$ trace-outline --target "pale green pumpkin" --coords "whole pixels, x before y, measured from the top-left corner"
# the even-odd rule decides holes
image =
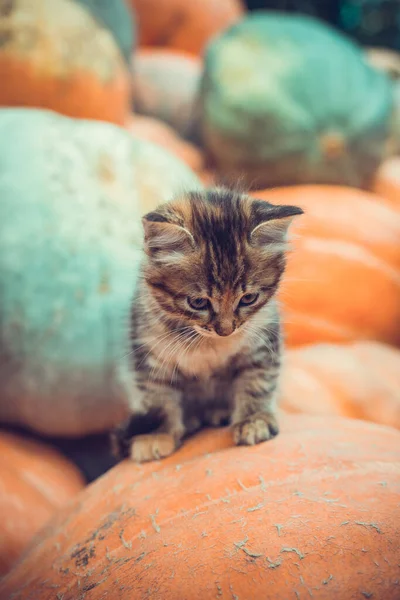
[[[185,189],[200,187],[197,179],[187,167],[167,152],[147,142],[133,139],[123,129],[104,123],[70,119],[47,111],[16,109],[2,109],[0,116],[0,421],[25,425],[43,433],[73,435],[102,431],[124,417],[126,391],[120,376],[124,371],[129,350],[129,310],[135,287],[141,253],[142,239],[141,215]]]
[[[224,178],[231,179],[243,178],[246,183],[256,188],[272,185],[314,182],[366,186],[384,154],[392,108],[392,85],[387,77],[370,66],[359,48],[346,38],[329,27],[311,18],[261,11],[246,18],[212,41],[206,53],[201,102],[201,125],[203,142]]]

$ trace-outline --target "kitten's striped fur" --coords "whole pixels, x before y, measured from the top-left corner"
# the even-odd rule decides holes
[[[276,391],[280,367],[281,339],[278,311],[275,296],[285,265],[285,251],[286,233],[292,217],[302,213],[301,209],[291,206],[275,206],[223,188],[201,192],[193,192],[160,207],[143,218],[146,256],[142,268],[142,277],[132,307],[132,377],[130,395],[131,419],[116,430],[114,439],[121,455],[129,454],[137,461],[149,460],[171,454],[186,435],[205,425],[217,425],[231,421],[236,444],[254,444],[268,439],[278,433],[276,414]],[[206,308],[196,308],[206,302]]]

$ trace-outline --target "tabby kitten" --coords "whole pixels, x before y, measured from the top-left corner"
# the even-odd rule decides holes
[[[252,445],[269,439],[278,433],[276,410],[277,383],[280,367],[281,339],[278,310],[275,295],[284,270],[287,230],[293,216],[303,214],[300,208],[292,206],[277,206],[223,189],[190,193],[148,214],[143,218],[145,259],[142,266],[142,276],[132,308],[132,371],[130,385],[130,408],[133,416],[114,431],[114,446],[122,456],[130,455],[138,463],[171,455],[185,436],[204,426],[232,423],[235,444]]]

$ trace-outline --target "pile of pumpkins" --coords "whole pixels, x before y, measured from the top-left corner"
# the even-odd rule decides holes
[[[400,94],[398,75],[376,52],[365,52],[341,34],[310,18],[265,11],[248,14],[239,0],[0,0],[0,489],[0,600],[135,598],[301,598],[395,598],[400,593],[397,569],[399,559],[400,407]],[[258,199],[300,205],[306,213],[295,226],[286,276],[280,293],[287,348],[281,388],[282,432],[273,442],[250,448],[234,448],[228,429],[201,432],[167,460],[140,466],[125,460],[88,487],[78,469],[45,441],[46,435],[75,438],[107,431],[127,415],[125,388],[118,375],[129,356],[128,314],[141,259],[141,215],[183,190],[222,183],[241,187]],[[35,431],[45,440],[35,442],[6,429],[16,425]]]

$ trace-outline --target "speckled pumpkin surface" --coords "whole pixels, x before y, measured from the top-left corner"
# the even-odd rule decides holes
[[[121,418],[123,396],[116,374],[127,352],[129,306],[134,292],[142,241],[141,215],[186,187],[198,186],[197,179],[188,167],[166,151],[146,141],[133,139],[128,132],[109,124],[69,119],[50,112],[19,109],[2,109],[0,113],[0,316],[0,420],[25,425],[50,434],[81,434],[103,430]]]
[[[307,17],[260,11],[247,17],[211,42],[205,56],[205,72],[202,85],[202,133],[205,145],[225,179],[236,180],[241,176],[248,185],[259,189],[265,186],[300,183],[329,183],[367,186],[385,151],[392,108],[392,85],[387,77],[370,66],[361,50],[345,37],[323,24]]]
[[[122,124],[129,112],[131,99],[131,88],[127,66],[111,31],[88,8],[73,0],[7,0],[0,3],[0,106],[26,106],[52,109],[69,116],[103,120]]]
[[[394,600],[399,597],[400,473],[400,433],[394,429],[350,420],[297,416],[285,418],[282,434],[272,441],[250,448],[232,446],[231,434],[226,431],[205,432],[187,442],[179,452],[163,461],[140,466],[125,461],[87,488],[43,530],[24,558],[0,585],[0,600],[56,600],[104,600],[165,599],[280,600],[303,598],[358,600],[364,598]]]

